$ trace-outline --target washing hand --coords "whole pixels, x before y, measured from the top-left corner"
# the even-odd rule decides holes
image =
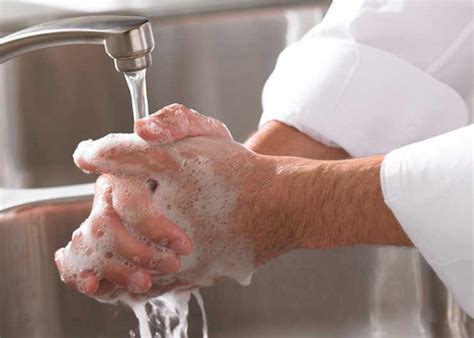
[[[146,218],[135,226],[147,236],[148,241],[141,241],[134,237],[124,225],[112,205],[112,177],[108,175],[101,175],[96,183],[96,191],[91,215],[74,233],[71,241],[66,248],[62,248],[56,252],[55,259],[63,281],[68,285],[74,287],[86,294],[106,298],[119,295],[124,289],[137,294],[149,290],[152,285],[151,272],[166,274],[176,272],[180,267],[180,260],[178,255],[185,255],[191,252],[191,242],[184,232],[165,218],[159,217],[155,220],[161,226],[152,228],[148,227]],[[167,244],[164,249],[156,250],[151,243]],[[175,285],[163,286],[162,292],[167,291],[166,287],[174,287]]]
[[[56,260],[63,280],[87,294],[97,296],[127,292],[136,294],[157,295],[171,289],[210,284],[223,277],[228,277],[244,282],[251,274],[257,265],[291,246],[291,236],[285,228],[273,229],[271,224],[272,204],[267,197],[272,185],[273,165],[266,157],[255,154],[233,140],[223,124],[179,105],[173,105],[135,124],[136,134],[109,135],[99,140],[81,142],[74,156],[77,165],[85,171],[105,174],[98,181],[95,202],[91,216],[75,234],[71,244],[57,253]],[[98,248],[96,252],[86,257],[91,248]],[[179,255],[186,255],[180,263]]]

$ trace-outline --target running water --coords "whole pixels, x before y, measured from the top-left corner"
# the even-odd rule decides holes
[[[139,322],[139,338],[182,338],[187,337],[188,324],[187,319],[191,294],[195,297],[201,311],[203,324],[202,330],[204,338],[208,338],[207,320],[204,307],[204,303],[198,289],[192,291],[170,292],[161,296],[141,302],[126,300],[121,301],[131,307],[135,314]],[[146,84],[146,69],[137,71],[124,73],[125,78],[130,92],[131,98],[134,121],[148,116],[149,114]],[[138,337],[132,329],[129,336],[132,338]]]
[[[202,329],[202,338],[208,338],[207,321],[203,301],[198,289],[191,291],[171,292],[144,302],[137,302],[127,301],[127,305],[131,307],[135,313],[139,322],[139,337],[134,330],[130,331],[130,338],[180,338],[187,337],[188,326],[187,317],[189,310],[189,302],[192,294],[201,310],[203,324]]]
[[[124,74],[131,96],[132,106],[134,121],[145,117],[149,115],[146,84],[146,68],[141,70],[132,72],[125,72]]]
[[[229,230],[228,216],[236,210],[239,193],[237,189],[229,189],[214,171],[211,161],[205,153],[191,158],[174,145],[167,145],[168,153],[176,163],[181,163],[179,175],[191,179],[198,189],[192,189],[186,194],[179,193],[179,182],[160,172],[129,176],[111,175],[105,180],[113,186],[113,198],[109,200],[110,186],[97,185],[104,191],[99,190],[90,215],[74,233],[75,241],[81,250],[73,250],[71,242],[56,254],[58,260],[71,262],[68,279],[72,279],[80,290],[89,279],[80,272],[92,270],[101,280],[107,260],[114,257],[119,264],[131,267],[132,262],[111,254],[114,250],[114,238],[110,231],[102,231],[100,235],[93,228],[99,223],[111,221],[107,210],[111,203],[123,225],[134,238],[157,250],[164,257],[171,254],[165,244],[155,243],[146,238],[134,226],[144,219],[164,217],[177,224],[194,240],[192,254],[183,258],[180,270],[172,275],[151,275],[156,294],[176,282],[182,289],[146,299],[131,299],[126,290],[115,290],[102,301],[119,301],[132,308],[138,320],[141,338],[186,338],[188,329],[187,317],[191,295],[195,297],[203,316],[203,337],[207,338],[207,323],[203,302],[198,290],[184,290],[192,280],[192,285],[209,286],[216,284],[216,276],[229,278],[247,286],[255,269],[253,243]],[[92,160],[105,165],[102,149],[112,149],[119,144],[128,146],[129,151],[146,148],[148,144],[135,133],[127,134],[110,134],[96,141],[87,140],[80,143],[73,155],[76,164],[83,160]],[[145,70],[125,74],[130,90],[135,120],[148,116],[145,77]],[[191,151],[203,146],[210,147],[216,142],[197,138],[187,145]],[[121,165],[121,169],[129,173],[143,173],[144,167],[133,163]],[[160,183],[159,193],[150,193],[147,176]],[[198,228],[192,226],[193,222],[206,225]],[[110,227],[106,224],[100,224],[106,230]],[[188,213],[191,208],[197,213]],[[206,244],[213,239],[213,245]],[[132,337],[138,336],[132,331]],[[127,290],[134,292],[133,287]]]

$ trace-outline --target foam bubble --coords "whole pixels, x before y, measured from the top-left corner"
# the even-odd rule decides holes
[[[179,142],[192,145],[188,148],[171,145],[164,146],[179,166],[178,171],[151,173],[146,171],[142,165],[136,164],[122,165],[121,170],[133,174],[140,173],[135,176],[111,176],[113,206],[127,230],[133,237],[159,252],[168,253],[168,241],[164,240],[159,243],[152,242],[137,230],[136,225],[144,219],[159,219],[164,216],[181,227],[193,240],[193,250],[191,255],[182,257],[181,269],[175,274],[166,276],[152,275],[153,285],[165,286],[180,280],[190,280],[201,286],[213,285],[216,277],[227,277],[247,286],[255,269],[253,245],[232,230],[237,226],[231,222],[231,216],[237,212],[240,191],[238,185],[230,186],[223,175],[216,170],[213,149],[209,149],[207,154],[199,143],[208,142],[198,137]],[[65,255],[75,271],[95,271],[100,279],[103,266],[111,259],[130,267],[138,261],[138,257],[130,262],[123,258],[114,254],[114,241],[106,224],[101,228],[101,236],[91,236],[92,222],[106,213],[106,204],[96,202],[89,218],[81,225],[82,241],[87,250],[72,250],[69,244],[65,249]],[[133,134],[113,134],[94,142],[85,140],[78,147],[74,155],[76,162],[81,158],[107,168],[112,168],[114,164],[105,160],[103,149],[108,149],[109,155],[117,147],[126,143],[130,145],[130,152],[148,147],[139,137]],[[130,305],[135,310],[138,306],[135,301],[128,300],[126,292],[117,292],[113,300],[119,300]],[[230,165],[224,175],[233,175],[233,169]],[[167,295],[157,298],[162,302],[170,301]],[[160,263],[158,257],[149,264],[153,267]],[[137,316],[143,317],[143,310],[136,310]],[[225,162],[226,151],[220,155]],[[173,297],[181,299],[176,291]],[[199,151],[193,151],[193,143]]]

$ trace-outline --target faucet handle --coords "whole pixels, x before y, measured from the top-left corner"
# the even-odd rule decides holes
[[[136,71],[151,66],[151,53],[154,47],[154,41],[151,26],[147,18],[134,16],[107,16],[88,16],[63,19],[40,24],[17,32],[0,39],[0,63],[27,52],[39,49],[57,46],[75,44],[104,44],[106,53],[114,59],[116,70],[123,72]]]

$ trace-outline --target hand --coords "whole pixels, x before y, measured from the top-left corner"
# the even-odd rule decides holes
[[[123,224],[112,205],[112,184],[110,176],[101,175],[96,183],[96,192],[91,215],[73,234],[71,242],[64,248],[57,250],[55,260],[62,279],[66,284],[77,289],[83,293],[106,300],[111,300],[124,292],[137,293],[144,293],[152,287],[152,274],[167,274],[179,271],[180,261],[177,254],[185,255],[191,253],[191,242],[184,232],[168,220],[161,218],[154,219],[159,225],[159,232],[149,228],[143,223],[139,224],[138,228],[149,236],[147,241],[141,241],[128,230]],[[162,293],[178,285],[162,286]],[[153,243],[167,244],[168,250]]]
[[[74,234],[73,239],[67,247],[57,251],[55,259],[62,278],[67,285],[75,287],[85,294],[102,298],[112,298],[125,290],[136,293],[153,292],[161,292],[165,290],[164,285],[157,291],[155,286],[150,292],[151,282],[151,275],[159,273],[165,274],[177,271],[180,265],[180,260],[178,256],[173,254],[165,254],[154,252],[150,247],[146,247],[130,234],[111,205],[111,176],[102,175],[97,181],[94,207],[95,211]],[[216,120],[205,117],[181,105],[175,104],[164,108],[148,119],[146,124],[139,121],[136,126],[139,133],[153,143],[163,143],[165,139],[169,141],[200,134],[216,135],[223,138],[232,139],[231,135],[223,124]],[[186,234],[161,214],[158,218],[146,220],[138,225],[144,235],[163,245],[167,244],[170,249],[177,254],[186,255],[191,252],[191,243]],[[93,247],[100,246],[104,230],[96,230],[101,222],[107,224],[106,229],[114,239],[114,245],[101,253],[94,252],[94,257],[100,261],[107,257],[104,264],[89,264],[89,266],[78,266],[75,257],[91,251]],[[84,246],[83,233],[88,233],[88,244]],[[172,282],[168,287],[182,286]],[[111,256],[117,257],[121,262],[116,262]]]
[[[94,142],[89,141],[81,144],[75,154],[76,163],[86,171],[111,174],[107,178],[111,187],[112,210],[116,210],[121,223],[127,224],[125,229],[149,236],[152,231],[160,232],[162,223],[180,224],[192,238],[194,245],[193,255],[185,260],[179,273],[163,277],[155,272],[153,287],[145,294],[163,292],[164,288],[193,284],[208,285],[225,276],[237,279],[244,275],[248,276],[256,265],[282,252],[283,248],[291,246],[291,237],[282,234],[284,229],[272,232],[265,209],[259,206],[263,199],[261,193],[271,186],[271,180],[264,171],[260,171],[267,161],[234,142],[224,125],[218,121],[203,116],[180,105],[173,105],[135,124],[136,131],[146,142],[133,135],[111,135]],[[120,270],[121,287],[127,286],[131,271]],[[209,137],[190,138],[168,145],[159,147],[155,145],[191,136],[205,135]],[[133,291],[146,292],[149,283],[140,288],[133,287]],[[94,279],[93,287],[82,287],[89,295],[97,283]],[[284,238],[283,244],[275,246],[278,237]],[[62,259],[64,255],[61,251],[58,255],[60,270]],[[147,271],[137,270],[144,275]],[[268,207],[272,203],[263,203]],[[95,262],[88,262],[93,267]]]
[[[164,144],[174,142],[188,137],[199,136],[205,136],[229,140],[233,140],[232,135],[224,124],[220,121],[201,114],[183,105],[175,103],[167,106],[163,108],[156,113],[148,117],[139,120],[135,122],[135,133],[150,144]]]

